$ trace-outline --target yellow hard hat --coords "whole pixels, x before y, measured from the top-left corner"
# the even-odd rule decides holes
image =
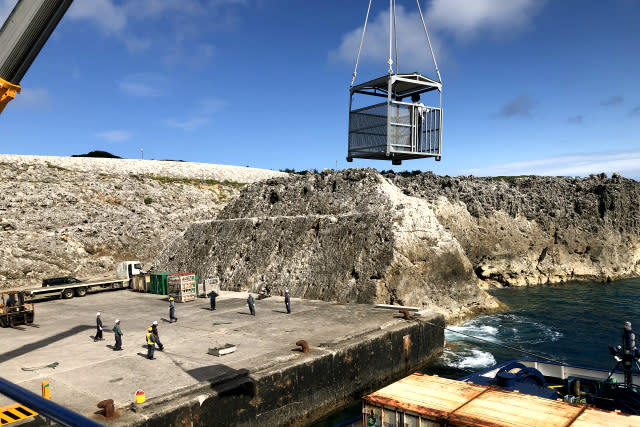
[[[172,301],[175,299],[172,297],[170,297],[169,300]]]
[[[148,331],[152,331],[152,327],[150,327],[149,326]]]

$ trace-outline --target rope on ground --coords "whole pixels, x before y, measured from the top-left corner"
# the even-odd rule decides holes
[[[47,368],[55,369],[59,364],[59,362],[53,362],[53,363],[46,365],[38,367],[28,368],[22,367],[21,369],[24,371],[36,371],[40,369]]]
[[[484,342],[497,346],[512,350],[525,354],[538,358],[561,364],[565,362],[560,361],[518,348],[498,343],[468,334],[441,326],[428,321],[422,321],[433,326],[442,328],[444,330],[451,332],[471,338]]]

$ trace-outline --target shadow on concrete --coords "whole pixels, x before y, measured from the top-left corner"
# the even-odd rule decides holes
[[[146,353],[141,353],[140,352],[136,353],[137,355],[149,360],[155,360],[158,359],[154,357],[153,359],[148,359],[148,358]]]
[[[11,359],[31,352],[54,343],[58,341],[88,330],[94,329],[96,327],[92,325],[79,325],[64,331],[60,332],[54,335],[29,344],[24,345],[16,349],[0,354],[0,361],[6,361]]]
[[[161,318],[161,321],[168,323],[172,323],[169,319],[163,318]]]
[[[184,371],[196,380],[200,382],[209,382],[213,386],[231,381],[240,378],[248,378],[249,370],[243,369],[238,370],[222,364],[217,364],[206,366]],[[210,356],[214,359],[218,359],[216,356]]]
[[[247,315],[251,315],[251,313],[243,312],[237,312],[237,314]]]
[[[272,310],[272,312],[284,314],[287,314],[287,312],[283,310]]]

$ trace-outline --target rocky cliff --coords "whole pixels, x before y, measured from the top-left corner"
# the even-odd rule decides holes
[[[115,262],[130,259],[140,259],[148,265],[167,244],[186,229],[191,222],[214,215],[233,198],[244,184],[271,177],[285,175],[279,172],[241,167],[165,161],[0,155],[0,287],[17,288],[40,285],[42,278],[67,275],[83,277],[113,273]]]
[[[387,174],[388,178],[406,194],[425,200],[434,211],[439,221],[461,244],[478,277],[487,283],[507,285],[532,285],[563,282],[569,280],[589,280],[606,281],[629,277],[640,276],[640,183],[614,174],[610,179],[604,174],[581,178],[547,177],[506,177],[490,178],[438,176],[430,172],[409,176]]]
[[[266,283],[278,294],[288,288],[294,296],[314,299],[366,303],[392,303],[433,308],[450,318],[461,318],[483,310],[495,310],[499,304],[478,287],[478,280],[462,248],[454,236],[442,226],[425,200],[405,195],[375,170],[350,170],[267,180],[247,187],[214,218],[193,224],[155,260],[154,269],[161,271],[194,271],[204,278],[218,278],[223,289],[257,291]]]
[[[227,289],[255,289],[268,282],[275,290],[290,289],[293,295],[336,301],[380,302],[431,306],[452,317],[497,307],[477,285],[533,285],[577,279],[605,281],[640,275],[640,183],[616,175],[581,178],[523,177],[482,178],[437,176],[431,173],[379,175],[375,170],[353,170],[295,175],[249,168],[177,162],[0,155],[0,287],[38,286],[43,278],[62,275],[87,276],[110,273],[116,261],[138,258],[148,265],[157,257],[156,268],[197,270],[203,278],[218,277]]]

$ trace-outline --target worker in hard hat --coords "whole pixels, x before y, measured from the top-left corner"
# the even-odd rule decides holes
[[[151,326],[153,335],[154,335],[155,340],[155,342],[158,346],[159,351],[163,351],[164,347],[159,338],[158,329],[157,330],[158,325],[158,321],[154,321]]]
[[[178,318],[176,317],[175,316],[175,302],[173,297],[170,297],[169,299],[170,305],[169,303],[170,319],[170,323],[177,322]]]
[[[148,348],[147,358],[151,360],[155,359],[154,358],[155,344],[155,336],[154,338],[152,327],[149,327],[146,334],[147,350]]]
[[[94,342],[104,340],[103,335],[103,326],[101,318],[101,313],[97,311],[96,316],[96,334],[94,338]]]

